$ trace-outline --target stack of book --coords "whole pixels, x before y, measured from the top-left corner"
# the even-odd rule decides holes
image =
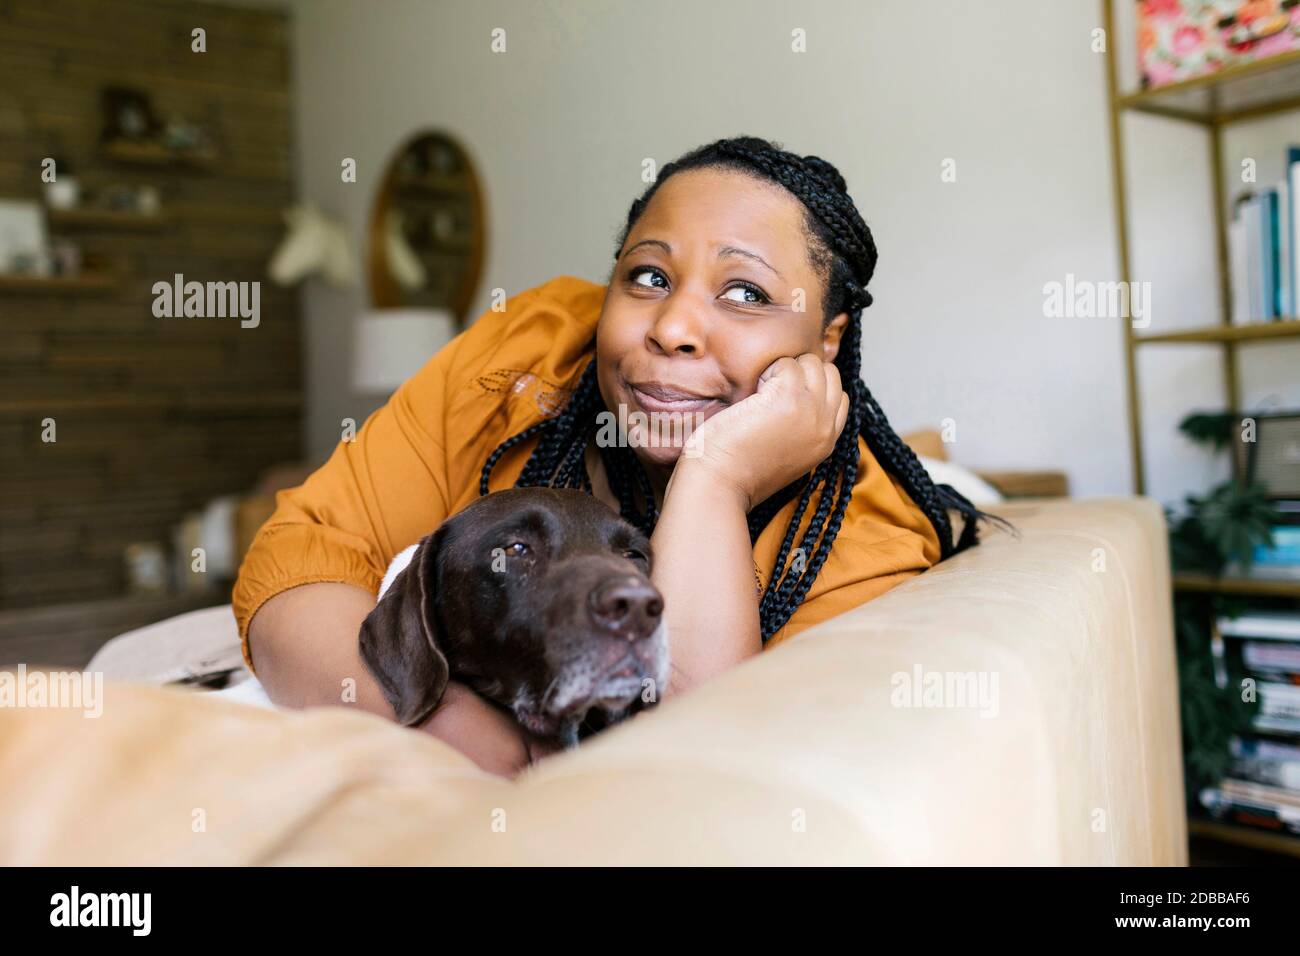
[[[1252,680],[1257,699],[1251,734],[1233,737],[1230,744],[1232,762],[1227,776],[1215,787],[1202,788],[1198,798],[1213,817],[1270,830],[1300,835],[1300,611],[1259,611],[1233,618],[1219,617],[1213,643],[1217,681],[1228,693],[1241,693],[1244,679]]]
[[[1272,503],[1281,516],[1271,527],[1272,544],[1256,544],[1252,551],[1252,560],[1249,567],[1238,561],[1229,562],[1224,569],[1224,576],[1276,580],[1300,580],[1300,500],[1290,499],[1274,499]]]
[[[1294,317],[1299,310],[1300,292],[1297,288],[1297,278],[1300,274],[1300,183],[1300,146],[1290,146],[1287,152],[1284,177],[1274,185],[1256,188],[1238,199],[1234,217],[1229,226],[1229,253],[1233,291],[1232,318],[1235,325]]]
[[[1272,525],[1272,545],[1256,545],[1253,552],[1253,574],[1260,577],[1291,579],[1300,579],[1300,501],[1275,501],[1274,505],[1282,512],[1284,523]]]

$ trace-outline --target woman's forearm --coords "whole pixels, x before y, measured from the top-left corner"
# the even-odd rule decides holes
[[[664,504],[651,540],[655,558],[652,580],[664,595],[672,668],[668,687],[660,690],[661,698],[679,693],[762,651],[762,644],[745,497],[693,463],[693,459],[680,458],[665,491]]]
[[[358,636],[362,622],[375,606],[375,596],[361,587],[339,583],[314,583],[285,590],[263,603],[249,624],[249,645],[256,675],[275,704],[293,708],[328,705],[353,706],[395,720],[395,713],[361,658]]]
[[[288,589],[265,602],[250,621],[249,642],[256,674],[275,704],[293,708],[333,705],[353,706],[395,721],[395,712],[361,657],[358,636],[362,622],[375,606],[375,597],[363,588],[339,583],[315,583]],[[470,757],[480,768],[510,777],[530,762],[525,732],[511,716],[490,704],[466,686],[452,680],[436,710],[418,729],[433,735]]]

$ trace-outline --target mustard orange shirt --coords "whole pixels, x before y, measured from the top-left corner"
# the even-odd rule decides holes
[[[267,599],[295,585],[343,581],[376,593],[393,555],[426,535],[479,496],[480,470],[499,443],[560,409],[591,359],[606,286],[564,275],[511,298],[503,311],[487,311],[434,356],[364,423],[351,441],[341,441],[325,464],[298,487],[277,493],[275,512],[257,534],[240,568],[232,599],[246,662],[253,667],[247,636],[249,621]],[[854,490],[832,550],[800,607],[764,647],[773,647],[810,627],[870,600],[937,563],[940,553],[938,533],[899,483],[878,463],[860,437],[861,460]],[[767,525],[753,548],[756,586],[761,595],[797,503],[791,500]],[[508,450],[496,464],[489,490],[512,488],[538,440],[534,437]],[[808,507],[796,543],[814,511]]]

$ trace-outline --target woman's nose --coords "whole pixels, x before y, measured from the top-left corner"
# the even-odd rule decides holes
[[[669,355],[679,352],[690,354],[703,353],[705,340],[705,321],[701,316],[699,307],[685,301],[666,305],[647,333],[648,344]]]

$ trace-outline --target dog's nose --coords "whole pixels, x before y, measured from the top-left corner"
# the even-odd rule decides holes
[[[645,582],[632,578],[618,578],[604,583],[593,590],[590,597],[589,608],[593,621],[602,628],[632,640],[647,637],[655,631],[659,624],[663,609],[663,600],[656,588]]]

